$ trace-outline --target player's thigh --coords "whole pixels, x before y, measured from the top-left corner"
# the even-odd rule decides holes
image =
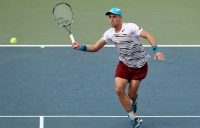
[[[124,91],[125,93],[125,89],[127,85],[128,81],[128,80],[123,78],[117,77],[115,77],[115,89],[118,94],[119,92]]]
[[[131,80],[129,85],[128,94],[131,95],[136,95],[139,87],[140,85],[141,80]]]

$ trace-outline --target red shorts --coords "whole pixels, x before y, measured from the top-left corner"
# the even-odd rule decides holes
[[[115,77],[118,77],[123,78],[129,80],[141,80],[145,78],[147,74],[148,70],[148,66],[147,63],[142,67],[141,68],[137,68],[129,67],[122,62],[120,60],[119,63],[116,69]]]

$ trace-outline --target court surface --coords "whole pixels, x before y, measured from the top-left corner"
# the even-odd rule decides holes
[[[0,47],[0,124],[0,128],[39,128],[40,122],[39,117],[44,116],[44,128],[73,128],[77,127],[86,128],[129,128],[128,118],[126,118],[126,114],[120,104],[114,90],[114,73],[118,60],[118,56],[115,48],[107,47],[96,53],[84,53],[80,51],[76,51],[68,47],[47,47],[43,48],[37,47]],[[200,72],[199,68],[200,62],[200,47],[163,47],[159,48],[165,53],[167,59],[165,62],[155,61],[152,58],[149,62],[149,73],[146,79],[142,82],[139,93],[138,116],[142,117],[144,122],[140,128],[199,128],[200,124],[200,114],[199,110],[200,106],[200,81],[199,76]],[[151,48],[145,47],[146,51],[152,54]]]

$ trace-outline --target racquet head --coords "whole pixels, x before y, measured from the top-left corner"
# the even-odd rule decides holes
[[[59,3],[55,5],[53,9],[53,16],[56,23],[60,26],[64,27],[71,26],[72,23],[74,18],[72,9],[70,5],[66,3]]]

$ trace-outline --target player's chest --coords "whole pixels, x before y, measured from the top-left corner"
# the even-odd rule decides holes
[[[111,38],[112,42],[116,43],[114,44],[128,43],[129,43],[133,41],[133,36],[134,36],[132,32],[128,31],[120,31],[122,32],[114,33],[113,33]]]

